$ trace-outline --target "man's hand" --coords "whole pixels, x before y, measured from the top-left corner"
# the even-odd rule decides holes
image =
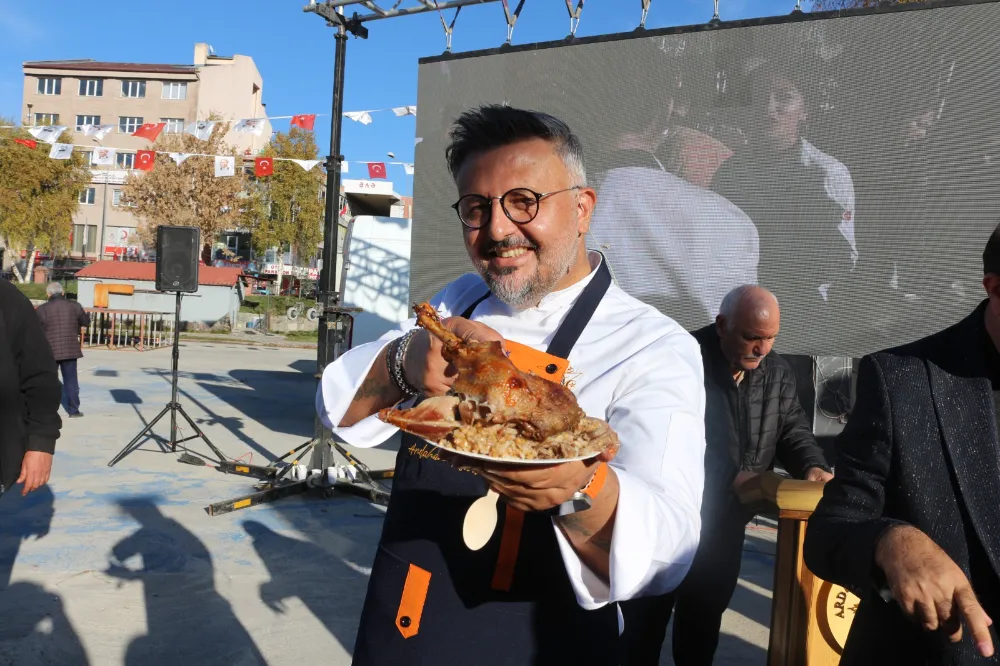
[[[893,596],[905,615],[928,631],[942,630],[952,642],[960,642],[963,634],[963,623],[968,626],[979,651],[985,657],[993,656],[994,648],[989,630],[992,622],[979,603],[966,576],[942,549],[920,530],[909,526],[897,526],[889,529],[878,541],[875,554],[875,563],[884,573]]]
[[[521,466],[497,466],[487,464],[479,473],[487,480],[494,491],[505,497],[506,503],[514,508],[525,512],[536,511],[544,511],[555,507],[571,499],[574,494],[586,485],[596,470],[595,461],[576,461],[551,465],[525,467]]]
[[[53,454],[36,451],[26,451],[22,463],[20,475],[15,483],[24,483],[22,497],[48,483],[50,476]]]
[[[440,396],[446,394],[456,379],[457,370],[442,357],[442,342],[426,330],[421,328],[413,336],[409,343],[404,361],[403,368],[406,379],[427,396]],[[444,327],[466,340],[483,341],[503,341],[502,336],[495,330],[481,323],[458,317],[452,317],[442,321]]]
[[[737,473],[732,484],[732,488],[738,494],[741,486],[748,481],[758,476],[758,473],[750,471],[741,471]]]
[[[812,467],[807,470],[805,477],[805,480],[811,481],[826,482],[834,478],[832,474],[817,467]]]

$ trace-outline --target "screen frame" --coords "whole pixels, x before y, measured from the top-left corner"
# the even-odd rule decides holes
[[[438,55],[419,58],[418,65],[529,51],[635,39],[759,26],[784,24],[884,14],[996,3],[1000,0],[932,0],[927,2],[910,2],[902,4],[882,4],[872,7],[812,12],[793,10],[790,14],[729,21],[712,21],[705,23],[649,29],[639,27],[630,32],[612,33],[579,38],[572,36],[559,40],[513,45],[505,44],[499,47],[461,52],[445,52]]]

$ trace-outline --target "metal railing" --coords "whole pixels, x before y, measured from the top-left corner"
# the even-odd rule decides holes
[[[145,351],[171,346],[173,341],[173,331],[175,324],[175,314],[163,312],[145,312],[96,308],[85,308],[91,319],[89,326],[81,327],[81,342],[83,348],[103,347],[114,350],[128,350]]]

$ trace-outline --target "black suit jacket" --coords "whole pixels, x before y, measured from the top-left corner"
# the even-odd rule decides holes
[[[840,664],[915,664],[958,665],[1000,663],[996,656],[988,661],[979,656],[967,630],[960,644],[951,644],[939,632],[927,632],[905,618],[895,601],[882,599],[889,594],[874,561],[875,544],[886,529],[896,523],[907,523],[925,532],[964,570],[989,615],[999,622],[998,585],[1000,566],[1000,452],[991,383],[988,376],[983,302],[972,315],[951,328],[907,346],[865,357],[860,364],[855,410],[837,442],[838,462],[835,478],[826,485],[823,498],[809,521],[805,543],[805,563],[818,577],[849,587],[862,598]],[[995,646],[1000,649],[996,625],[991,629]]]
[[[53,452],[62,425],[58,412],[61,396],[57,367],[35,311],[30,301],[6,280],[0,279],[0,484],[9,490],[19,475],[25,451]],[[0,517],[0,532],[4,520]]]

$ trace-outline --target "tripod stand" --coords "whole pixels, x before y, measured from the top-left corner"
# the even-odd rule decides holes
[[[227,460],[225,456],[208,438],[188,415],[178,401],[178,373],[181,302],[182,294],[178,291],[176,295],[176,305],[173,338],[172,365],[172,393],[171,400],[155,418],[137,435],[109,462],[107,466],[112,467],[138,448],[143,439],[149,435],[157,422],[169,412],[171,424],[169,444],[172,452],[176,452],[177,445],[201,437],[222,463]],[[177,416],[179,412],[196,434],[182,439],[177,439]],[[182,455],[181,460],[186,462],[185,458],[189,458],[193,462],[202,463],[196,458],[186,453]]]

